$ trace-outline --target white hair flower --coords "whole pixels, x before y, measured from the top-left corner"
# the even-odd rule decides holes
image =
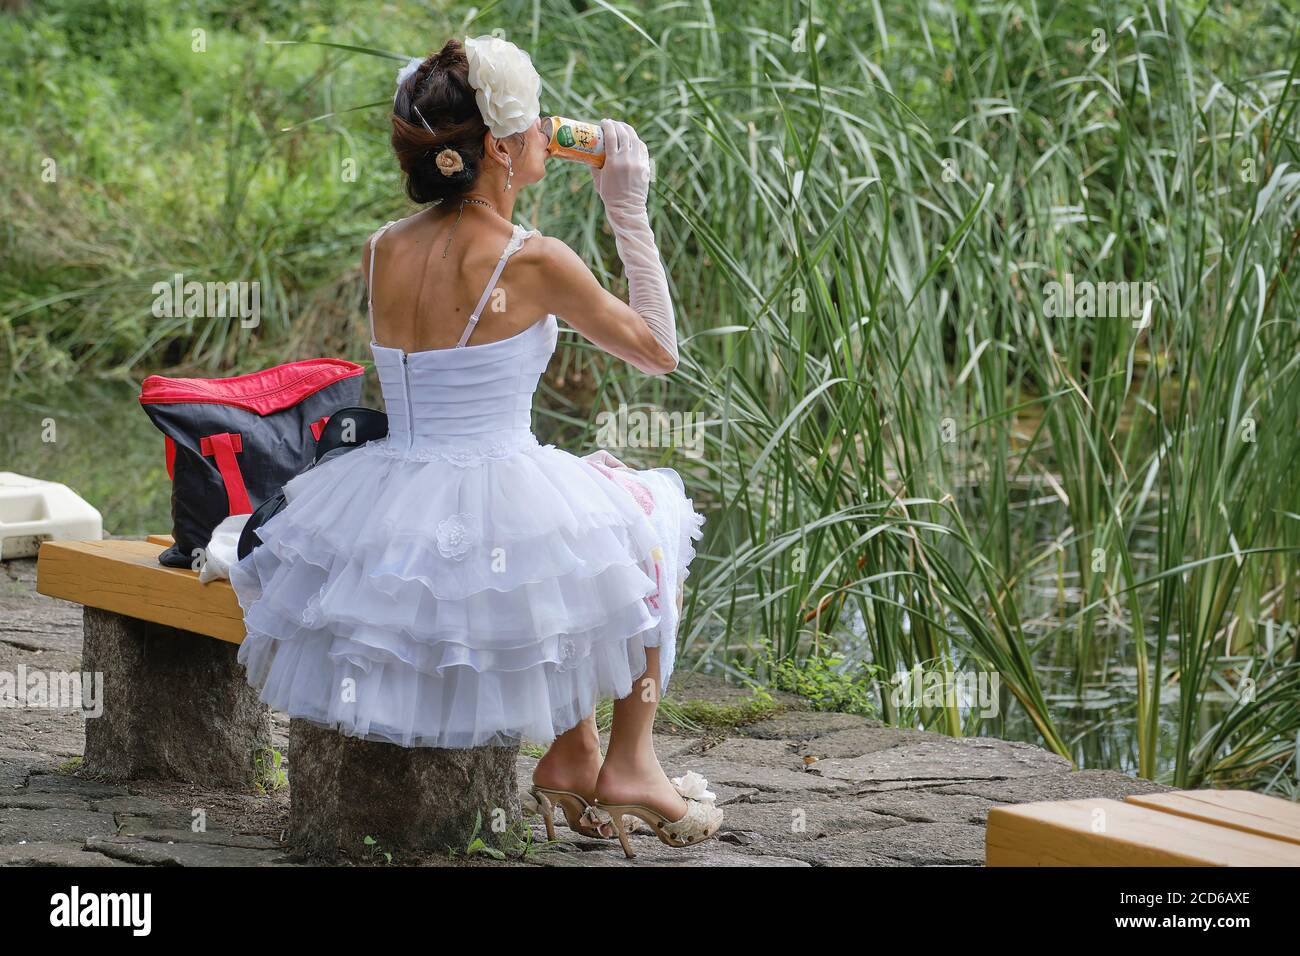
[[[465,39],[464,46],[468,62],[468,82],[475,92],[476,101],[485,123],[494,136],[502,138],[524,131],[536,122],[539,116],[540,79],[528,55],[514,44],[499,37],[486,35]]]
[[[404,83],[423,63],[423,58],[419,57],[411,57],[408,61],[396,74],[396,88],[394,99]]]

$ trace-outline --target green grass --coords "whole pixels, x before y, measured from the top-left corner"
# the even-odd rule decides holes
[[[277,749],[269,747],[254,753],[254,787],[259,794],[266,795],[282,789],[288,785],[288,776],[285,767],[283,754]]]
[[[838,655],[843,671],[996,673],[1002,707],[991,717],[960,703],[901,708],[880,692],[880,716],[950,733],[1024,736],[1088,766],[1117,766],[1183,786],[1220,784],[1295,793],[1300,712],[1300,604],[1298,302],[1289,270],[1300,242],[1296,16],[1283,4],[874,2],[840,5],[763,0],[643,4],[549,0],[458,6],[254,3],[62,0],[0,19],[6,110],[0,152],[7,174],[0,192],[0,389],[24,399],[72,376],[129,376],[174,367],[217,373],[322,353],[365,358],[359,245],[375,225],[406,211],[386,145],[384,108],[348,109],[386,100],[396,63],[328,48],[263,42],[313,39],[418,54],[447,36],[501,29],[531,52],[544,78],[543,110],[632,121],[657,160],[651,209],[686,337],[681,370],[664,382],[607,361],[569,336],[544,389],[540,430],[549,441],[586,449],[599,411],[644,402],[695,413],[708,423],[702,459],[661,448],[621,453],[635,464],[676,466],[709,520],[688,593],[683,658],[738,675],[767,658],[801,664]],[[558,165],[516,208],[519,220],[570,242],[617,290],[622,275],[584,170]],[[265,297],[262,326],[149,317],[150,285],[179,271],[198,279],[258,279]],[[1082,282],[1153,282],[1160,295],[1145,329],[1124,318],[1048,315],[1045,287],[1069,273]],[[40,181],[42,158],[57,160],[58,183]],[[206,29],[207,53],[190,52],[194,28]]]
[[[879,716],[879,706],[877,698],[877,682],[882,676],[874,666],[863,664],[847,668],[845,659],[832,655],[815,655],[802,660],[790,658],[764,660],[761,667],[775,689],[793,694],[806,701],[813,710],[854,714],[873,718]]]

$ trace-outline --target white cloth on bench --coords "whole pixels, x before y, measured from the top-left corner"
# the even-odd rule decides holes
[[[229,515],[214,530],[212,537],[205,550],[205,556],[200,565],[199,574],[199,581],[205,584],[218,580],[227,580],[230,576],[230,568],[238,561],[237,552],[239,539],[250,514]]]

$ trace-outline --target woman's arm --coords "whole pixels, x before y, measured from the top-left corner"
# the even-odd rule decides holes
[[[535,268],[535,286],[546,311],[563,317],[567,323],[598,347],[651,375],[667,374],[676,368],[677,359],[659,343],[644,319],[630,306],[603,288],[581,258],[561,240],[542,236],[524,247],[532,253],[528,258]]]
[[[650,177],[649,152],[630,125],[605,119],[602,123],[607,156],[603,168],[592,170],[593,183],[603,202],[628,281],[630,306],[606,292],[578,257],[562,243],[547,239],[542,256],[554,279],[548,307],[600,347],[651,374],[665,374],[675,369],[678,359],[675,318],[667,281],[646,210]]]

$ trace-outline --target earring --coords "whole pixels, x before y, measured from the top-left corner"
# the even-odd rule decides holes
[[[508,170],[507,181],[505,187],[506,191],[511,189],[511,182],[513,175],[513,167],[512,158],[508,157]]]

